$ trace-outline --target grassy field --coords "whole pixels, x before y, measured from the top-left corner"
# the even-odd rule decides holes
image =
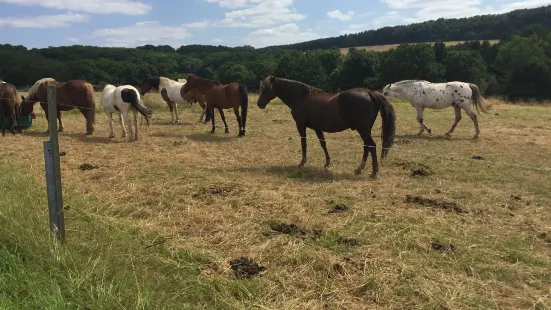
[[[399,46],[399,44],[390,44],[386,45],[364,46],[359,46],[354,48],[361,50],[369,50],[379,52],[386,51],[390,49],[395,48]],[[453,46],[466,41],[447,41],[449,42],[443,42],[448,46]],[[345,48],[340,48],[341,54],[346,55],[347,55],[349,51],[349,47]],[[490,44],[495,44],[499,43],[500,40],[489,40]],[[434,45],[434,42],[424,42],[429,44]],[[485,40],[480,40],[481,43]]]
[[[453,123],[454,110],[425,111],[424,121],[432,130],[432,136],[418,136],[414,110],[408,103],[394,102],[397,113],[397,138],[376,180],[369,179],[370,159],[363,175],[353,175],[363,152],[358,134],[351,131],[326,135],[333,166],[325,171],[323,153],[313,131],[308,131],[308,161],[304,169],[295,168],[300,159],[300,141],[287,106],[272,101],[264,111],[256,108],[256,97],[251,95],[246,137],[237,139],[237,125],[232,112],[225,112],[230,131],[227,135],[221,127],[211,136],[209,125],[197,124],[200,113],[191,113],[189,107],[180,108],[180,124],[169,124],[170,114],[158,94],[148,94],[143,101],[156,110],[151,127],[142,126],[140,141],[129,143],[122,139],[119,123],[114,122],[116,139],[109,139],[105,115],[98,109],[94,137],[85,137],[85,119],[77,112],[64,113],[65,132],[60,134],[61,165],[66,211],[67,242],[63,247],[52,245],[47,235],[48,222],[42,146],[47,125],[41,109],[36,105],[37,120],[23,135],[0,137],[0,185],[3,189],[0,207],[0,307],[4,309],[34,308],[143,309],[545,309],[551,308],[551,177],[549,155],[551,151],[551,106],[502,103],[494,99],[492,112],[479,116],[481,138],[473,141],[473,123],[464,115],[451,139],[441,137]],[[251,258],[266,270],[249,278],[238,278],[230,267],[229,260],[243,256]],[[379,147],[381,122],[379,117],[372,132]],[[81,164],[90,164],[91,170],[81,170]],[[217,124],[222,124],[216,111]]]

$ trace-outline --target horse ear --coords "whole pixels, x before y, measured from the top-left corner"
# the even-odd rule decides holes
[[[25,98],[22,94],[21,96],[21,97],[24,102]]]

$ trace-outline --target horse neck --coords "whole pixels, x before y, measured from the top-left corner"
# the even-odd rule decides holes
[[[300,100],[306,97],[302,90],[298,90],[301,86],[304,87],[303,85],[294,85],[290,87],[284,84],[292,83],[293,82],[278,80],[274,85],[274,90],[277,97],[285,104],[292,109],[296,104],[300,103]]]

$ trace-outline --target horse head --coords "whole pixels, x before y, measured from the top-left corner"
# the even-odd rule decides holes
[[[140,88],[140,95],[143,96],[152,89],[159,91],[160,80],[159,77],[155,77],[157,78],[151,78],[144,80]]]
[[[22,116],[26,116],[32,113],[34,108],[34,104],[37,102],[34,100],[30,100],[30,99],[28,95],[26,99],[23,95],[21,95],[21,99],[22,99],[19,104],[20,111],[20,115]]]
[[[260,93],[259,97],[257,101],[257,106],[261,109],[265,109],[268,103],[276,97],[275,86],[276,81],[276,77],[272,75],[266,77],[260,81]]]
[[[192,90],[197,88],[197,84],[198,80],[196,75],[192,74],[189,74],[186,79],[186,82],[183,87],[183,93],[185,94]]]

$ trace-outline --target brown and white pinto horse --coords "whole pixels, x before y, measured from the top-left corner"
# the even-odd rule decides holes
[[[58,132],[64,132],[64,126],[61,117],[61,111],[68,111],[77,108],[86,119],[86,135],[92,135],[94,130],[95,116],[95,104],[94,91],[91,84],[83,80],[69,80],[65,82],[61,82],[51,78],[44,78],[37,81],[30,89],[26,98],[22,96],[23,101],[21,107],[21,115],[25,116],[31,113],[36,102],[40,102],[41,107],[45,113],[47,120],[48,118],[47,85],[56,85],[57,114],[57,118],[59,122],[59,127]]]
[[[194,90],[197,90],[204,95],[211,118],[212,128],[211,133],[215,133],[214,106],[218,109],[225,126],[225,133],[229,133],[228,127],[224,117],[223,109],[228,109],[233,108],[239,127],[239,132],[238,136],[241,137],[245,135],[245,131],[248,105],[248,96],[247,87],[243,84],[235,82],[224,85],[218,82],[200,77],[191,73],[187,78],[187,83],[184,85],[183,90],[184,94]],[[239,107],[241,107],[241,116],[239,113]]]
[[[16,119],[19,125],[20,123],[20,107],[18,99],[18,93],[16,87],[12,84],[4,81],[0,81],[0,120],[2,128],[2,136],[5,136],[5,132],[6,130],[4,122],[4,117],[8,118],[10,122],[10,128],[13,135],[15,135],[15,125]],[[22,132],[20,124],[18,127],[19,134]]]

